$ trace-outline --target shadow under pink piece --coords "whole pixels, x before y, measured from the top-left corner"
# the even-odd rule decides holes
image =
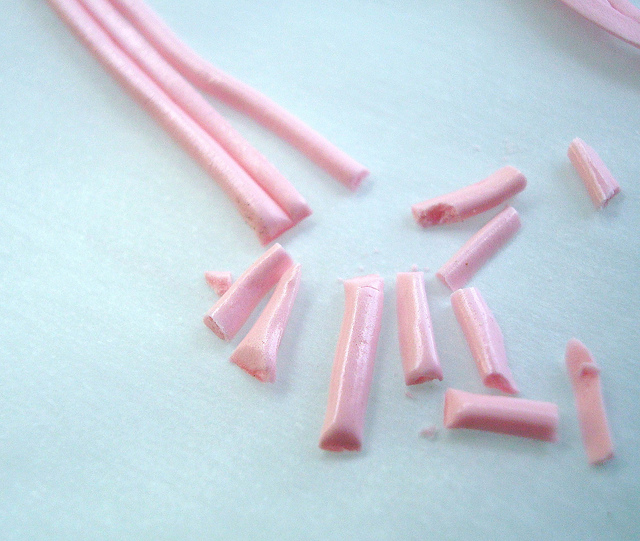
[[[474,359],[483,382],[486,387],[498,389],[509,394],[517,394],[518,390],[508,364],[502,332],[481,294],[475,287],[456,290],[451,296],[451,301],[454,312],[461,327]]]
[[[232,354],[230,360],[251,375],[264,382],[274,382],[276,377],[276,370],[278,350],[299,288],[301,266],[297,264],[291,266],[282,276],[265,308],[251,329]]]
[[[396,291],[398,326],[400,349],[406,385],[413,385],[436,379],[442,380],[443,376],[436,348],[425,288],[423,272],[402,272],[397,274],[396,283]]]
[[[439,279],[453,291],[464,286],[481,267],[489,259],[520,229],[520,219],[514,207],[508,206],[497,215],[467,241],[458,252],[442,266],[436,274]]]
[[[219,337],[224,340],[231,340],[247,320],[259,302],[293,264],[292,259],[280,244],[276,243],[257,260],[233,283],[229,289],[204,316],[204,323]]]
[[[599,369],[588,349],[578,339],[571,339],[568,343],[566,348],[565,361],[575,396],[577,412],[581,430],[584,447],[590,464],[598,464],[613,458],[614,452],[601,390]]]
[[[557,440],[557,433],[559,420],[558,407],[552,403],[510,397],[475,394],[449,388],[445,393],[444,412],[444,426],[451,429],[462,428],[489,431],[553,442]]]
[[[417,223],[424,227],[435,225],[459,222],[488,210],[504,202],[523,190],[526,186],[526,179],[522,173],[514,167],[506,166],[495,172],[483,180],[453,192],[413,205],[412,212]]]
[[[568,157],[583,181],[595,208],[600,209],[607,205],[611,198],[620,192],[620,187],[604,163],[594,149],[588,146],[582,139],[576,138],[570,143],[568,150]]]
[[[377,275],[369,275],[344,281],[345,295],[345,309],[332,370],[326,414],[319,444],[320,448],[330,451],[357,451],[361,449],[364,423],[373,370],[374,361],[380,329],[383,303],[383,279]]]

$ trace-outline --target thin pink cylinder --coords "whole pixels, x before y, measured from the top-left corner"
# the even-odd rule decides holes
[[[483,382],[486,387],[498,389],[509,394],[517,394],[518,390],[509,367],[502,332],[494,317],[479,291],[475,287],[456,290],[451,296],[451,301],[454,312],[463,332]]]
[[[435,225],[459,222],[488,210],[504,202],[523,190],[526,186],[526,179],[522,173],[513,167],[507,165],[483,180],[453,192],[412,205],[412,213],[417,223],[424,227]]]
[[[215,67],[198,55],[178,38],[164,22],[145,4],[140,0],[110,0],[111,2],[183,76],[193,84],[231,106],[249,115],[297,148],[318,165],[351,189],[355,189],[368,174],[367,169],[290,113],[259,92]]]
[[[205,279],[209,285],[220,296],[224,295],[228,290],[233,283],[232,276],[231,272],[218,272],[207,271],[205,274]]]
[[[577,171],[583,182],[595,207],[600,209],[607,205],[611,198],[620,192],[620,187],[604,163],[594,149],[589,146],[579,138],[575,138],[568,147],[568,157]]]
[[[453,291],[464,286],[479,269],[520,229],[520,219],[514,207],[508,206],[497,215],[467,241],[454,256],[445,263],[435,275]]]
[[[233,283],[229,289],[204,316],[204,323],[219,337],[224,340],[231,340],[244,324],[258,304],[271,288],[279,281],[282,276],[293,264],[292,259],[280,244],[276,243],[257,260]]]
[[[398,326],[400,349],[406,385],[413,385],[436,379],[442,380],[443,376],[436,348],[425,288],[423,272],[403,272],[396,275],[396,293]]]
[[[330,451],[357,451],[361,449],[364,423],[369,393],[373,372],[374,361],[380,329],[383,303],[383,279],[377,275],[370,275],[344,281],[345,295],[345,309],[332,370],[326,414],[319,444],[321,448]]]
[[[552,442],[557,441],[557,435],[559,420],[558,406],[552,403],[510,397],[475,394],[449,388],[445,393],[444,410],[444,426],[451,429],[461,428],[488,431],[542,440]]]
[[[268,303],[251,329],[232,354],[230,360],[251,375],[264,382],[275,382],[278,351],[299,287],[301,266],[297,264],[291,266],[281,277]]]
[[[588,349],[578,339],[571,339],[568,343],[566,349],[565,360],[575,397],[576,405],[582,436],[583,444],[590,464],[598,464],[613,458],[614,450],[609,428],[601,389],[600,376],[600,371]]]

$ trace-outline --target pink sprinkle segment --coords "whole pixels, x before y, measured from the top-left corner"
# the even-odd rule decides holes
[[[525,189],[527,181],[523,174],[512,166],[505,166],[483,180],[453,192],[413,205],[412,212],[417,223],[424,227],[435,225],[459,222],[495,207]]]
[[[584,447],[590,464],[598,464],[613,458],[614,452],[601,391],[600,378],[600,370],[588,349],[578,339],[571,339],[567,345],[565,359],[569,375],[573,388]]]
[[[600,209],[607,205],[610,199],[620,192],[620,187],[604,163],[600,158],[593,148],[592,148],[579,138],[575,138],[568,147],[568,156],[584,183],[595,207]]]
[[[232,278],[232,274],[229,272],[217,272],[207,271],[204,275],[206,280],[210,287],[212,287],[216,293],[220,296],[224,295],[230,287],[233,282]]]
[[[290,313],[298,291],[300,280],[300,265],[292,265],[283,275],[279,281],[274,292],[265,308],[254,325],[232,354],[231,361],[259,380],[265,382],[274,382],[276,377],[277,355],[281,340],[289,319]]]
[[[632,45],[640,48],[640,10],[635,6],[626,0],[562,0],[563,3],[581,15],[594,23],[606,31]]]
[[[518,394],[517,388],[507,361],[502,332],[478,289],[472,287],[455,291],[451,296],[452,306],[457,319],[462,329],[483,382],[486,387],[498,389],[509,394]]]
[[[363,429],[368,398],[373,372],[373,366],[380,329],[383,303],[383,279],[377,275],[369,275],[344,281],[345,295],[345,310],[331,376],[327,409],[319,444],[320,448],[330,451],[357,451],[361,449]]]
[[[467,241],[458,252],[442,266],[436,274],[439,279],[453,291],[464,286],[471,278],[484,264],[490,258],[519,230],[521,225],[518,213],[513,207],[508,206],[497,215]]]
[[[442,380],[443,376],[436,348],[424,283],[424,274],[420,272],[402,272],[397,274],[396,283],[397,311],[400,348],[406,385],[413,385],[436,379]]]
[[[558,407],[552,403],[509,397],[474,394],[450,388],[445,392],[444,413],[444,425],[448,428],[462,428],[489,431],[553,442],[557,440],[557,432],[559,420]]]
[[[253,118],[297,148],[318,165],[351,189],[356,189],[369,173],[367,169],[284,109],[259,92],[215,67],[199,56],[176,36],[166,24],[145,4],[139,0],[109,0],[181,74],[194,85],[231,106]]]
[[[204,316],[204,323],[219,337],[224,340],[231,340],[247,320],[260,301],[273,286],[279,281],[282,276],[293,264],[292,259],[280,244],[276,243],[257,260],[233,283],[229,289]]]
[[[255,180],[296,224],[311,214],[311,210],[304,199],[282,174],[261,154],[256,150],[201,96],[199,92],[178,73],[106,0],[79,0],[84,6],[104,28],[117,43],[168,95],[179,106],[228,152],[231,157]]]
[[[158,119],[172,136],[187,149],[219,184],[234,203],[247,223],[255,230],[262,244],[268,243],[293,226],[293,222],[284,212],[212,138],[207,134],[150,79],[111,39],[76,0],[49,0],[50,4],[112,75],[131,92],[134,97]]]

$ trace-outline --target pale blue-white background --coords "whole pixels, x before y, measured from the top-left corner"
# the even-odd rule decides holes
[[[203,281],[204,270],[231,270],[237,277],[263,250],[216,185],[110,77],[41,0],[0,1],[0,503],[1,539],[279,539],[286,540],[401,539],[637,539],[640,534],[638,266],[640,262],[640,51],[609,36],[553,0],[411,1],[226,2],[154,0],[151,5],[203,56],[288,108],[371,169],[371,177],[354,195],[270,133],[225,107],[219,109],[296,184],[315,210],[314,215],[280,241],[303,266],[303,283],[280,353],[278,383],[263,386],[226,361],[236,343],[223,344],[200,321],[216,297]],[[502,327],[512,368],[523,397],[557,402],[561,415],[560,442],[549,444],[485,433],[449,433],[442,428],[442,397],[447,386],[485,393],[450,307],[447,290],[434,279],[434,272],[489,216],[481,216],[460,225],[422,231],[410,218],[410,204],[480,179],[508,162],[527,174],[530,186],[513,201],[524,223],[518,236],[474,278]],[[343,305],[341,279],[375,271],[386,279],[385,311],[362,453],[334,456],[316,448]],[[398,351],[394,289],[394,274],[415,264],[424,269],[445,382],[423,385],[406,398]],[[565,342],[574,335],[584,341],[598,360],[618,457],[600,469],[587,466],[563,362]],[[577,135],[597,149],[624,189],[604,212],[596,212],[566,156],[567,144]],[[419,437],[419,430],[433,424],[441,428],[433,441]]]

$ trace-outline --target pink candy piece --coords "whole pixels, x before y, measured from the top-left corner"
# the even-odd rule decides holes
[[[207,271],[204,275],[206,280],[210,287],[212,287],[216,293],[220,296],[224,295],[231,285],[233,281],[232,278],[232,274],[229,272],[215,272]]]
[[[557,432],[559,420],[558,407],[552,403],[500,396],[495,396],[474,394],[449,388],[445,393],[444,412],[444,426],[448,428],[461,428],[483,430],[553,442],[557,440]]]
[[[355,189],[368,174],[368,170],[298,119],[268,98],[247,85],[223,72],[200,57],[177,37],[163,21],[146,5],[140,0],[109,0],[183,76],[193,84],[231,106],[249,115],[297,148],[318,165],[351,189]]]
[[[601,391],[599,369],[587,348],[578,339],[571,339],[567,345],[565,359],[567,368],[574,392],[584,447],[590,464],[598,464],[613,458],[614,452]]]
[[[380,328],[383,302],[383,279],[376,275],[370,275],[344,281],[345,295],[345,310],[331,376],[327,409],[319,445],[323,449],[330,451],[358,451],[361,447],[364,422],[373,370],[373,366]]]
[[[584,183],[595,207],[599,209],[607,205],[610,200],[620,191],[620,187],[596,152],[583,141],[576,137],[569,146],[568,152],[568,156]]]
[[[436,349],[424,282],[424,274],[420,272],[403,272],[397,274],[396,287],[398,325],[400,348],[406,385],[414,385],[435,379],[442,380],[443,375]]]
[[[510,166],[506,166],[495,172],[485,179],[456,191],[413,205],[412,212],[416,221],[424,227],[434,225],[459,222],[495,207],[523,190],[526,186],[526,179],[521,172]]]
[[[206,171],[215,179],[234,203],[245,220],[254,229],[263,245],[268,243],[293,226],[293,222],[275,202],[248,175],[230,156],[179,107],[122,51],[76,0],[49,0],[51,5],[105,67],[152,114],[161,122],[168,132],[192,154]]]
[[[297,294],[300,281],[300,265],[293,265],[282,276],[270,300],[254,325],[232,354],[230,360],[251,375],[264,382],[275,382],[278,349],[289,318],[290,313]]]
[[[280,279],[285,272],[293,265],[293,261],[286,251],[280,245],[276,243],[248,268],[231,286],[228,290],[207,313],[204,317],[204,322],[216,335],[224,340],[231,340],[244,324],[260,301],[266,294]]]
[[[452,306],[457,319],[462,329],[483,382],[485,386],[501,390],[510,394],[516,394],[518,391],[508,364],[502,333],[496,321],[479,291],[475,288],[469,288],[456,290],[451,296]]]
[[[449,260],[440,268],[436,275],[439,279],[453,291],[464,286],[483,264],[501,248],[520,228],[520,220],[517,212],[512,206],[508,206],[491,220],[465,243],[463,247]]]

